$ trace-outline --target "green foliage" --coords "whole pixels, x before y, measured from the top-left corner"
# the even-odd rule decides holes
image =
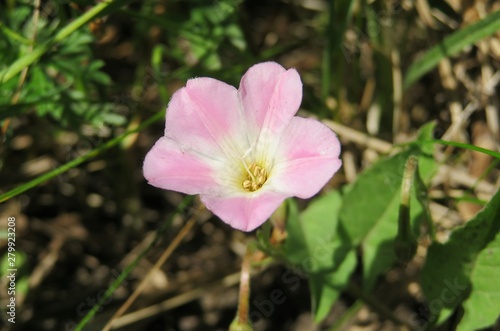
[[[432,157],[419,148],[420,144],[412,144],[410,148],[388,158],[379,161],[360,175],[353,187],[346,195],[340,213],[340,225],[345,232],[348,243],[353,246],[359,246],[363,249],[364,285],[366,289],[371,289],[379,276],[385,272],[396,260],[393,250],[394,240],[398,230],[398,219],[401,196],[401,184],[403,177],[406,160],[412,155],[418,156],[419,166],[419,175],[425,183],[429,182],[438,166]],[[415,189],[413,189],[411,199],[410,222],[414,231],[414,236],[418,238],[418,231],[419,221],[425,212],[417,199]],[[421,142],[430,139],[429,133],[433,131],[428,129],[432,124],[423,129],[418,141]]]
[[[495,248],[498,243],[492,243],[490,248],[482,254],[486,247],[497,235],[500,229],[500,189],[481,212],[463,226],[453,231],[448,242],[444,243],[434,243],[428,250],[426,262],[422,271],[422,287],[428,301],[431,315],[430,321],[434,321],[439,318],[439,322],[445,320],[451,313],[468,295],[472,289],[471,301],[464,306],[469,308],[473,302],[477,302],[478,297],[486,298],[480,288],[485,286],[491,290],[494,298],[494,292],[498,293],[498,285],[489,284],[494,278],[484,279],[484,272],[489,269],[488,273],[494,274],[497,270],[488,267],[488,262],[492,259],[498,259],[498,252]],[[466,317],[467,323],[479,323],[480,319],[472,319],[467,312]],[[492,303],[493,307],[499,303]]]
[[[406,160],[415,156],[419,162],[411,190],[411,196],[408,214],[412,230],[409,234],[416,239],[420,234],[421,218],[426,219],[429,233],[433,239],[434,231],[429,211],[426,187],[438,167],[432,156],[433,149],[432,136],[434,124],[430,123],[423,127],[416,141],[408,144],[407,148],[390,157],[380,160],[361,174],[343,197],[337,192],[331,192],[313,201],[300,216],[294,204],[287,225],[288,237],[284,247],[285,258],[293,265],[301,267],[308,274],[315,320],[319,322],[329,313],[332,305],[348,287],[351,274],[356,266],[356,249],[362,248],[363,279],[365,291],[372,290],[379,276],[398,261],[392,249],[398,242],[398,218],[401,200],[401,186]],[[498,316],[500,291],[499,284],[490,280],[498,278],[500,251],[498,235],[500,227],[500,190],[479,214],[464,226],[453,232],[449,241],[445,244],[435,243],[429,249],[427,260],[422,273],[422,285],[428,300],[431,314],[429,322],[443,321],[463,302],[465,314],[458,329],[467,331],[492,325]]]
[[[351,275],[356,267],[356,253],[354,250],[350,250],[337,268],[316,273],[312,273],[309,278],[309,284],[311,292],[312,308],[314,315],[314,320],[319,323],[321,321],[326,317],[331,310],[332,305],[338,300],[340,295],[346,288],[350,280]]]
[[[311,290],[313,310],[316,322],[321,321],[329,312],[332,304],[336,301],[346,286],[356,265],[356,255],[354,251],[345,252],[343,245],[337,233],[338,225],[338,211],[342,203],[342,198],[339,192],[333,191],[315,200],[299,216],[296,205],[292,203],[290,216],[287,225],[288,237],[284,247],[285,256],[289,262],[307,273]]]
[[[233,49],[238,52],[244,51],[247,46],[243,33],[238,23],[236,12],[241,0],[222,0],[218,1],[208,0],[195,1],[190,3],[191,7],[188,19],[182,21],[176,24],[178,31],[171,43],[176,46],[173,50],[172,55],[181,62],[186,62],[186,51],[190,61],[201,64],[204,68],[212,70],[220,70],[222,67],[221,53]],[[189,45],[187,50],[177,46],[179,43]]]
[[[9,253],[7,251],[0,259],[0,275],[4,280],[9,274],[9,269],[16,269],[16,278],[15,282],[16,284],[15,289],[17,296],[25,297],[28,293],[29,287],[29,274],[27,273],[28,263],[28,259],[25,253],[20,250],[15,251],[15,253]],[[8,258],[12,258],[14,256],[11,254],[14,254],[15,258],[15,265],[13,268],[10,264],[13,260]],[[7,238],[7,235],[4,236]]]
[[[338,192],[332,191],[311,203],[307,209],[298,216],[296,210],[297,207],[292,203],[291,214],[297,216],[287,222],[287,227],[288,239],[285,244],[284,251],[289,262],[296,265],[301,265],[309,272],[317,272],[335,267],[334,258],[336,231],[337,231],[338,213],[341,203],[341,197]]]
[[[95,39],[87,24],[96,18],[116,12],[136,20],[134,46],[139,47],[152,26],[162,29],[162,40],[152,46],[144,67],[140,61],[138,72],[150,65],[155,74],[162,74],[168,65],[168,81],[157,89],[165,103],[177,78],[183,80],[196,76],[225,76],[229,82],[239,79],[239,73],[250,64],[292,50],[289,45],[278,44],[260,52],[251,46],[241,23],[243,0],[200,0],[169,2],[161,16],[155,13],[156,4],[141,4],[127,8],[128,0],[78,3],[84,10],[61,3],[58,11],[42,12],[35,23],[33,4],[28,1],[10,1],[0,12],[0,121],[29,114],[34,117],[49,118],[53,124],[78,130],[83,124],[124,126],[125,118],[115,112],[110,95],[114,83],[105,71],[105,62],[93,54]],[[417,140],[400,148],[397,152],[378,161],[360,175],[355,182],[341,191],[332,191],[313,199],[302,213],[293,200],[288,200],[282,211],[288,236],[282,248],[271,243],[272,232],[270,222],[257,233],[259,247],[271,256],[282,258],[308,276],[314,319],[317,323],[325,318],[342,293],[349,290],[354,271],[360,270],[364,291],[371,292],[380,277],[400,259],[407,263],[413,256],[416,238],[421,236],[421,220],[425,219],[428,233],[434,240],[434,229],[428,206],[427,187],[438,166],[432,155],[435,143],[465,148],[500,158],[500,153],[471,145],[432,139],[434,124],[423,126]],[[307,21],[307,29],[319,28],[323,39],[313,41],[324,46],[321,60],[304,65],[304,86],[312,91],[309,97],[322,107],[328,98],[335,99],[334,105],[350,105],[355,110],[350,91],[367,87],[366,80],[374,78],[376,88],[373,99],[382,109],[393,110],[393,82],[390,77],[395,69],[390,51],[404,51],[385,34],[381,16],[385,7],[370,3],[347,0],[327,3],[329,8],[322,13],[313,13],[299,6],[295,17]],[[496,279],[500,278],[500,191],[480,213],[465,225],[452,232],[449,242],[431,244],[422,274],[422,285],[429,304],[430,324],[444,321],[452,314],[465,310],[457,329],[463,331],[488,327],[494,323],[500,309],[500,288]],[[426,52],[410,66],[405,75],[404,87],[408,88],[442,60],[500,29],[500,10],[475,23],[460,29]],[[6,201],[92,159],[164,117],[161,111],[97,147],[89,152],[0,195],[0,202]],[[154,242],[130,263],[76,328],[82,330],[151,247]],[[401,209],[401,183],[404,177],[404,165],[411,156],[417,158],[419,164],[411,190],[409,209]],[[18,293],[27,294],[29,276],[22,273],[17,283]],[[20,267],[26,268],[27,257],[19,250],[16,255]],[[369,59],[358,56],[366,45],[374,55]],[[156,233],[155,244],[170,224],[171,219]],[[356,34],[354,42],[345,38],[347,29]],[[404,216],[411,226],[405,230],[399,221]],[[319,25],[313,14],[325,20]],[[26,79],[20,79],[23,70],[27,70]],[[19,102],[11,101],[19,91]],[[4,255],[0,266],[6,271]],[[361,71],[366,77],[355,77]],[[377,68],[371,72],[366,66]]]
[[[37,22],[33,21],[32,5],[18,3],[9,14],[9,25],[5,25],[1,31],[3,35],[0,47],[4,56],[0,57],[0,80],[2,84],[0,95],[0,120],[28,111],[34,110],[39,117],[49,116],[62,126],[77,129],[84,122],[95,126],[110,125],[122,125],[126,119],[113,112],[113,104],[102,100],[101,92],[110,86],[111,81],[108,75],[102,71],[104,61],[94,59],[91,46],[94,41],[94,37],[87,28],[80,28],[86,21],[81,18],[89,17],[89,12],[62,29],[59,23],[41,14]],[[12,77],[31,65],[20,92],[21,103],[13,105],[11,101],[18,88],[19,80]],[[36,32],[37,38],[32,51],[26,41]],[[8,33],[12,31],[21,31],[27,35]],[[102,10],[106,7],[101,4],[98,9]],[[25,43],[19,43],[20,38]]]
[[[345,76],[341,74],[345,66],[345,60],[349,61],[350,63],[351,59],[345,59],[344,49],[337,46],[342,44],[342,40],[349,23],[352,18],[355,1],[351,0],[347,0],[345,1],[333,1],[328,4],[328,24],[324,32],[325,33],[326,45],[324,49],[324,53],[322,66],[321,93],[323,98],[326,98],[331,92],[332,85],[339,86],[343,83],[342,77]],[[338,75],[333,75],[334,71],[338,71]]]
[[[497,234],[496,238],[487,245],[478,255],[471,273],[470,279],[472,287],[472,292],[469,298],[467,298],[463,304],[465,313],[458,327],[457,331],[464,331],[481,329],[493,325],[498,317],[500,310],[500,282],[496,281],[500,278],[500,234]]]
[[[299,217],[296,207],[291,208],[293,212],[289,215],[287,226],[288,237],[284,247],[285,258],[292,264],[305,270],[309,278],[315,320],[319,322],[328,314],[332,305],[349,284],[350,277],[357,264],[356,253],[359,246],[363,249],[363,277],[365,290],[370,290],[380,275],[397,262],[393,247],[398,230],[398,217],[401,200],[401,186],[406,162],[411,155],[417,157],[420,163],[416,180],[421,184],[412,186],[410,210],[411,232],[415,238],[419,235],[420,218],[429,216],[424,199],[426,192],[424,182],[428,184],[436,169],[436,163],[430,154],[434,148],[426,142],[432,137],[434,124],[430,123],[422,128],[420,136],[404,150],[390,157],[381,160],[365,171],[343,197],[337,192],[333,191],[313,201]]]
[[[411,207],[410,203],[411,193],[413,187],[414,179],[417,176],[418,160],[415,155],[410,155],[406,162],[404,174],[401,187],[401,195],[398,219],[398,226],[397,233],[393,245],[394,254],[398,263],[405,266],[412,260],[416,253],[418,244],[411,228],[410,219],[411,219],[410,212]]]

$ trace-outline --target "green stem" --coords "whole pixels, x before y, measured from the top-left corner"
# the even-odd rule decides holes
[[[0,85],[8,81],[23,70],[24,68],[29,66],[33,63],[38,59],[50,49],[50,43],[46,43],[40,46],[39,46],[29,53],[20,58],[8,67],[0,72]]]
[[[100,14],[101,12],[113,3],[113,1],[103,1],[92,8],[60,30],[54,37],[52,42],[55,43],[61,42],[63,40],[68,36],[77,30],[82,26],[90,21]]]
[[[500,153],[487,149],[479,147],[474,145],[462,143],[452,141],[448,141],[436,139],[429,142],[431,142],[444,145],[462,148],[471,150],[483,153],[489,155],[498,159],[500,159]]]
[[[324,103],[330,92],[331,80],[331,69],[333,46],[334,30],[334,25],[335,5],[333,0],[328,2],[328,15],[329,19],[327,27],[325,32],[326,36],[326,45],[323,51],[322,68],[322,74],[321,95]]]
[[[411,155],[406,162],[402,183],[401,192],[401,200],[398,221],[398,232],[393,245],[394,253],[398,262],[405,266],[415,255],[417,247],[417,243],[415,238],[413,235],[410,224],[410,208],[411,192],[418,164],[418,159],[415,155]]]
[[[5,193],[0,195],[0,203],[4,202],[30,189],[63,173],[75,167],[109,149],[116,145],[126,137],[129,135],[140,131],[148,126],[164,117],[164,111],[160,111],[143,122],[136,129],[129,130],[96,148],[88,153],[77,158],[59,167],[36,178]]]

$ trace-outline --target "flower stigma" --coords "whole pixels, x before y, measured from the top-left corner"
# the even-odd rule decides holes
[[[261,188],[267,180],[267,173],[266,169],[256,164],[252,164],[248,169],[245,164],[247,175],[245,179],[242,184],[244,189],[249,192],[253,192]]]

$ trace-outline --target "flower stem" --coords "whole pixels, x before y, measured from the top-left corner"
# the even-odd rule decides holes
[[[238,309],[237,314],[234,321],[230,325],[229,331],[252,331],[253,329],[250,322],[249,317],[250,284],[251,270],[251,259],[253,252],[252,246],[247,244],[247,249],[244,257],[242,263],[241,276],[240,281],[239,298]]]

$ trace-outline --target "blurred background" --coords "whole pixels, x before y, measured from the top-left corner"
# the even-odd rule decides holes
[[[16,217],[17,309],[15,326],[2,317],[2,330],[72,330],[127,265],[154,240],[150,249],[85,330],[99,330],[139,284],[188,218],[196,218],[196,224],[162,268],[154,273],[129,312],[149,308],[146,315],[126,314],[117,330],[227,330],[237,308],[237,278],[247,234],[234,231],[206,211],[198,212],[195,203],[174,192],[163,191],[148,185],[142,175],[142,160],[164,129],[163,113],[171,95],[191,77],[212,76],[238,87],[242,74],[254,63],[271,60],[299,71],[304,85],[304,96],[300,114],[331,120],[340,125],[344,167],[324,189],[339,188],[356,180],[356,175],[388,150],[384,144],[406,143],[425,122],[437,121],[436,137],[471,143],[491,150],[499,147],[499,124],[500,36],[497,32],[449,56],[419,74],[413,65],[425,52],[458,29],[469,26],[500,9],[500,2],[480,0],[415,1],[319,0],[175,0],[94,2],[65,0],[33,1],[1,0],[0,5],[0,194],[0,256],[6,269],[6,218]],[[262,269],[252,283],[252,310],[256,330],[325,330],[340,318],[353,301],[351,293],[343,295],[322,325],[313,325],[307,279],[293,274],[287,278],[285,266],[273,265]],[[473,191],[466,179],[480,177],[489,168],[483,187],[490,197],[498,175],[498,164],[489,156],[469,152],[453,157],[453,165],[461,171],[451,186],[442,183],[430,194],[436,203],[433,210],[446,215],[443,230],[470,217],[481,207],[476,203],[455,200],[456,188]],[[375,292],[395,311],[418,311],[421,301],[396,272],[388,274]],[[400,326],[383,313],[364,308],[348,319],[342,330],[401,330]],[[284,293],[287,303],[268,308],[265,303],[276,288]],[[3,288],[0,294],[2,308],[9,300]],[[356,138],[375,137],[375,146]],[[33,54],[36,58],[27,64],[19,61]],[[45,174],[63,166],[64,170],[44,178]]]

